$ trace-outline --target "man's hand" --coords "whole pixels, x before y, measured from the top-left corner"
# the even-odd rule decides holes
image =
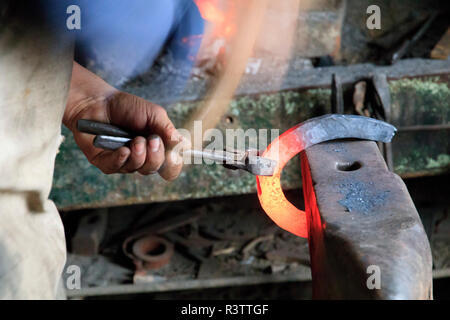
[[[105,174],[138,172],[145,175],[158,172],[165,180],[174,180],[182,170],[182,159],[181,155],[171,151],[177,144],[182,143],[188,148],[188,143],[177,131],[167,115],[166,111],[161,107],[131,94],[119,91],[109,85],[104,81],[86,69],[74,62],[72,78],[66,110],[64,115],[63,122],[73,133],[76,142],[91,163],[96,166]],[[135,133],[142,134],[132,141],[129,147],[123,147],[114,151],[99,149],[93,146],[94,136],[80,132],[75,128],[78,119],[86,119],[113,124]]]

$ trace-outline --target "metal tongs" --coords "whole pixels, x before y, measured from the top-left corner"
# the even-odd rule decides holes
[[[253,174],[261,176],[272,176],[278,163],[274,160],[259,156],[259,150],[247,150],[243,151],[235,150],[199,150],[191,149],[183,151],[183,155],[201,159],[207,159],[222,164],[225,168],[234,170],[241,169]],[[77,129],[81,132],[96,135],[93,143],[95,147],[110,150],[115,150],[121,147],[128,145],[136,136],[116,126],[99,122],[82,119],[77,121]]]

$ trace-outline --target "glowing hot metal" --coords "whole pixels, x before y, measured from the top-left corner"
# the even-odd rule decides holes
[[[396,131],[395,127],[385,122],[374,119],[361,116],[331,114],[308,120],[290,129],[273,141],[262,155],[262,157],[272,159],[277,161],[277,166],[273,176],[268,177],[256,176],[258,195],[261,205],[269,217],[280,227],[298,236],[308,238],[308,231],[305,211],[300,210],[290,203],[285,197],[281,187],[280,179],[282,170],[288,161],[305,149],[315,144],[331,140],[347,138],[353,138],[386,142],[390,142]]]

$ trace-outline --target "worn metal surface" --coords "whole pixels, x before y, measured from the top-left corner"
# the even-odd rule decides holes
[[[371,118],[361,116],[334,114],[330,114],[308,120],[304,122],[295,129],[299,141],[305,149],[313,145],[324,141],[347,138],[357,138],[385,142],[390,142],[396,132],[396,128],[388,123]]]
[[[63,127],[63,133],[66,137],[56,161],[52,197],[60,209],[66,210],[91,207],[98,207],[137,203],[174,200],[249,193],[255,192],[256,188],[253,175],[244,172],[226,170],[221,166],[191,166],[184,169],[179,179],[169,184],[156,176],[122,175],[104,175],[97,169],[90,165],[76,145],[69,131]],[[388,81],[391,95],[392,123],[400,130],[392,144],[393,151],[394,171],[404,177],[408,177],[438,174],[450,171],[450,153],[448,130],[401,132],[402,126],[448,124],[450,117],[450,109],[448,105],[450,98],[449,77],[445,74],[429,77],[418,77]],[[237,97],[230,104],[230,111],[217,128],[224,130],[228,128],[280,129],[280,133],[307,119],[330,112],[330,98],[331,90],[326,88],[315,88]],[[316,76],[312,77],[312,72],[306,72],[305,76],[315,85],[330,85],[332,71],[339,73],[344,82],[352,81],[374,69],[358,65],[349,67],[323,68],[315,71]],[[388,77],[405,76],[400,71],[402,66],[408,65],[404,72],[409,72],[412,76],[427,69],[430,73],[450,72],[450,61],[432,61],[419,63],[415,61],[399,61],[395,67],[383,67]],[[298,169],[299,163],[296,158],[285,168],[282,178],[283,189],[292,189],[301,186]],[[168,113],[177,125],[181,124],[197,105],[196,101],[172,104]],[[317,81],[319,73],[330,74],[330,79]],[[415,63],[417,70],[409,65]]]
[[[347,299],[432,299],[432,260],[430,247],[421,220],[401,178],[389,171],[375,143],[370,141],[348,141],[340,140],[319,144],[311,147],[302,154],[303,187],[308,220],[311,263],[313,283],[313,294],[314,298]],[[373,283],[369,278],[374,272],[369,266],[373,266],[380,271],[380,289],[369,289],[367,282]]]

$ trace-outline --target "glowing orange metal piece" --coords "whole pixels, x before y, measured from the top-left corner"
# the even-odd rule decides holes
[[[286,198],[281,187],[280,179],[282,170],[288,161],[303,150],[304,146],[301,138],[297,129],[300,126],[298,125],[285,132],[272,142],[261,156],[275,160],[278,162],[273,176],[257,176],[256,178],[259,200],[266,214],[280,227],[300,237],[308,238],[308,231],[305,211],[300,210],[290,203]]]

